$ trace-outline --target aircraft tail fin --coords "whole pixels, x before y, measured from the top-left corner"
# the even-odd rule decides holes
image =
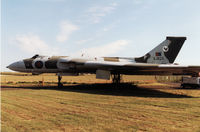
[[[166,40],[164,41],[160,44],[145,55],[141,57],[137,58],[135,58],[135,61],[138,63],[146,63],[163,64],[167,64],[174,63],[175,60],[186,39],[186,37],[166,37]]]

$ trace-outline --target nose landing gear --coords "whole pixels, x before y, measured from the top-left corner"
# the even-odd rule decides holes
[[[62,77],[59,73],[58,75],[58,87],[62,87],[64,85],[61,83]]]

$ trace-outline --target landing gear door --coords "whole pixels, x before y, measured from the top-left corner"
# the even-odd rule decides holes
[[[104,70],[97,70],[96,73],[96,77],[97,79],[101,79],[110,80],[110,71]]]

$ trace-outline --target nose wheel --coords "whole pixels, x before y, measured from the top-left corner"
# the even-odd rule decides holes
[[[64,85],[61,83],[62,77],[61,75],[58,75],[58,87],[62,87]]]
[[[123,77],[119,74],[113,74],[112,78],[112,82],[115,84],[119,84],[121,82],[122,78]]]

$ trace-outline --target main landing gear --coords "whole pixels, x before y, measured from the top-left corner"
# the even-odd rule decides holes
[[[59,73],[58,75],[58,87],[62,87],[64,85],[61,83],[62,77]]]
[[[113,74],[112,77],[112,82],[115,84],[120,84],[121,80],[122,80],[122,76],[119,74]]]

